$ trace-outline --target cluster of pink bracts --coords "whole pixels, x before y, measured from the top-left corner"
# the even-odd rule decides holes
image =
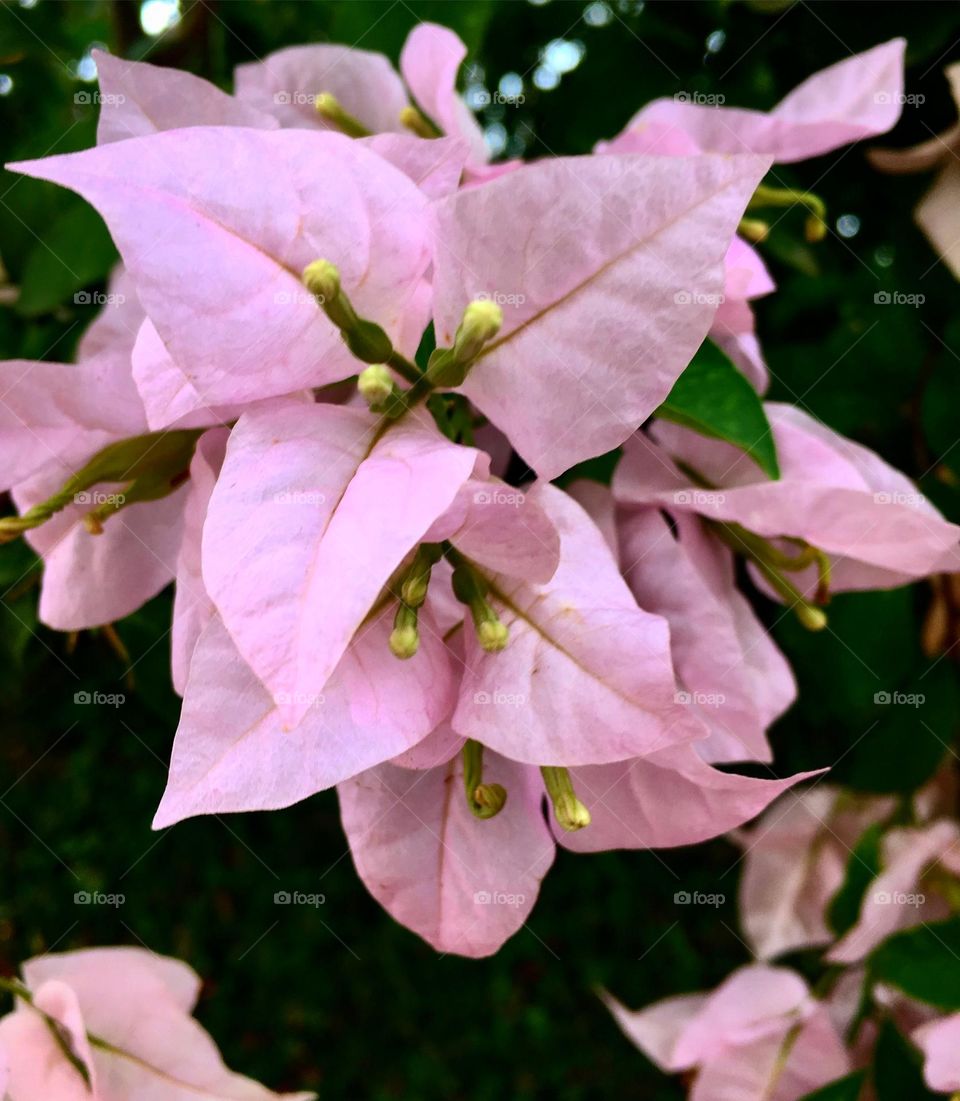
[[[768,113],[658,100],[591,156],[487,166],[481,131],[454,91],[464,46],[446,29],[422,24],[408,38],[398,75],[381,56],[333,46],[295,47],[238,69],[233,97],[189,74],[97,55],[103,102],[96,148],[11,167],[80,192],[105,218],[122,256],[105,310],[81,341],[76,365],[12,362],[1,365],[0,464],[21,516],[0,522],[5,537],[23,533],[45,561],[40,617],[52,628],[75,631],[121,619],[175,580],[171,665],[183,707],[157,827],[198,814],[281,808],[336,784],[355,867],[391,915],[442,951],[491,954],[525,922],[558,843],[576,851],[687,845],[739,828],[804,776],[758,780],[713,766],[772,760],[765,730],[794,699],[792,671],[736,586],[735,557],[742,554],[758,587],[819,628],[823,590],[884,588],[960,567],[959,535],[895,469],[791,405],[766,404],[782,475],[771,480],[744,451],[653,415],[708,334],[762,394],[768,378],[748,301],[775,289],[743,219],[773,163],[801,160],[890,129],[902,103],[903,41],[896,40],[816,74]],[[742,1038],[767,1047],[800,1020],[812,1046],[827,1022],[797,977],[757,967],[712,996],[644,1014],[629,1029],[668,1068],[713,1067]],[[581,479],[563,490],[550,483],[577,463],[623,446],[611,488]],[[49,1013],[69,1029],[74,1008],[64,990],[43,988]],[[513,451],[530,467],[521,489],[501,480]],[[412,360],[431,321],[438,350],[422,370]],[[731,997],[751,1019],[724,1017]]]
[[[922,1053],[925,1085],[936,1093],[960,1092],[960,1013],[949,1014],[911,998],[891,986],[872,982],[864,962],[869,954],[894,932],[945,919],[955,907],[960,873],[960,829],[953,814],[954,786],[937,781],[918,793],[911,808],[915,826],[891,826],[898,809],[896,798],[859,797],[822,783],[771,807],[752,829],[738,833],[745,852],[740,898],[742,933],[758,962],[739,969],[713,992],[669,998],[633,1013],[608,996],[608,1005],[624,1031],[664,1072],[696,1072],[690,1101],[794,1101],[869,1064],[878,1038],[877,1021],[863,1013],[865,992],[872,986],[873,1000]],[[837,941],[828,926],[827,907],[843,883],[851,851],[867,827],[884,826],[880,870],[867,885],[855,924]],[[825,961],[835,966],[827,982],[814,992],[796,971],[768,962],[803,948],[827,948]]]

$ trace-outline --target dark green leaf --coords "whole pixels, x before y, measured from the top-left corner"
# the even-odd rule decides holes
[[[858,1071],[823,1087],[803,1097],[800,1101],[857,1101],[860,1097],[866,1077],[865,1072]]]
[[[44,232],[43,238],[29,254],[24,269],[17,309],[20,314],[31,317],[49,312],[66,303],[84,288],[105,278],[116,261],[117,252],[100,216],[86,203],[78,201],[69,206]],[[80,301],[90,302],[88,294]]]
[[[877,1101],[933,1101],[937,1096],[926,1088],[923,1078],[921,1054],[900,1034],[893,1022],[888,1019],[883,1024],[877,1043],[874,1057],[873,1080]]]
[[[676,383],[667,398],[657,410],[656,415],[694,430],[704,435],[724,440],[742,449],[755,460],[762,470],[772,478],[779,478],[779,469],[773,435],[761,400],[751,385],[719,348],[706,340]]]
[[[880,870],[880,842],[883,835],[883,825],[878,823],[868,828],[857,842],[849,858],[844,882],[831,901],[828,912],[828,923],[839,938],[857,922],[863,897],[870,883]]]
[[[960,918],[953,918],[948,921],[918,926],[898,933],[883,942],[870,956],[868,963],[872,978],[895,986],[910,996],[941,1008],[953,1011],[960,1010]]]

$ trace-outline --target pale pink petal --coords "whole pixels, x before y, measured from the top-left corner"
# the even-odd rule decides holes
[[[639,434],[630,441],[614,476],[614,492],[620,502],[655,504],[673,510],[694,511],[714,520],[733,521],[768,539],[784,535],[802,539],[838,558],[831,586],[834,591],[880,584],[885,577],[888,587],[942,569],[946,561],[960,564],[960,528],[946,521],[908,479],[868,449],[842,437],[794,406],[768,402],[766,406],[778,452],[782,478],[769,481],[752,459],[734,446],[664,422],[657,422],[654,432],[660,448]],[[719,490],[705,492],[690,483],[668,456],[678,459]],[[814,583],[815,577],[801,577],[801,588]]]
[[[223,469],[211,499],[203,537],[203,582],[242,654],[279,703],[287,723],[294,724],[305,714],[310,694],[321,691],[353,635],[396,568],[452,502],[477,461],[477,452],[447,442],[423,414],[410,414],[385,430],[376,416],[356,408],[291,402],[244,414],[232,432]]]
[[[183,997],[187,983],[195,987],[196,977],[183,965],[138,948],[115,948],[86,951],[80,969],[74,970],[69,954],[54,958],[53,967],[73,973],[63,979],[77,995],[87,1030],[124,1052],[123,1056],[95,1047],[93,1056],[97,1077],[97,1097],[109,1101],[197,1101],[198,1096],[210,1101],[277,1101],[279,1096],[249,1079],[232,1073],[224,1064],[212,1039],[190,1015]],[[13,1101],[39,1101],[40,1096],[60,1101],[60,1094],[26,1095]],[[307,1101],[313,1094],[294,1094],[288,1101]],[[64,1101],[74,1101],[73,1094],[64,1094]]]
[[[76,189],[102,213],[136,283],[140,300],[170,354],[207,405],[247,401],[332,382],[356,373],[357,365],[338,332],[300,282],[301,270],[320,257],[339,265],[343,286],[358,311],[396,336],[411,297],[417,292],[429,262],[428,198],[400,171],[344,135],[194,126],[19,165],[19,170]]]
[[[924,1057],[924,1078],[928,1087],[936,1092],[949,1093],[960,1090],[960,1012],[922,1026],[912,1034],[912,1039],[922,1050]]]
[[[229,434],[227,429],[215,428],[204,434],[198,442],[191,466],[186,498],[184,502],[182,538],[177,560],[171,631],[171,663],[173,686],[180,696],[184,692],[192,654],[197,641],[209,621],[215,614],[215,608],[203,585],[201,565],[201,536],[209,502],[223,459]]]
[[[792,704],[797,690],[788,664],[736,587],[731,552],[706,534],[698,519],[679,514],[673,533],[660,512],[653,509],[624,510],[619,527],[622,570],[640,606],[667,619],[671,633],[671,651],[684,703],[695,709],[712,734],[700,750],[705,759],[715,762],[773,759],[765,729]]]
[[[813,1091],[849,1073],[852,1068],[850,1057],[824,1010],[812,1016],[795,1035],[791,1022],[785,1022],[778,1031],[751,1043],[727,1050],[720,1057],[706,1065],[697,1077],[689,1101],[800,1101]]]
[[[439,951],[475,957],[491,955],[524,924],[534,904],[540,883],[554,859],[554,845],[541,812],[542,790],[536,771],[489,753],[484,760],[484,781],[503,784],[509,793],[505,807],[496,817],[484,821],[474,817],[467,805],[459,759],[422,773],[385,764],[339,786],[342,819],[358,874],[374,896],[397,921],[416,932]]]
[[[831,818],[838,795],[836,788],[820,784],[774,804],[744,838],[745,853],[738,900],[741,928],[752,950],[760,959],[770,959],[794,950],[825,945],[834,939],[826,921],[827,906],[845,880],[849,852],[845,846],[835,842]]]
[[[780,1035],[790,1023],[809,1013],[812,1007],[808,987],[802,978],[788,969],[755,964],[739,968],[711,993],[667,998],[637,1012],[630,1012],[611,999],[607,1002],[625,1033],[659,1066],[666,1071],[680,1071],[711,1064],[730,1049],[738,1049],[770,1035]]]
[[[393,758],[390,763],[399,767],[415,770],[426,770],[445,764],[460,752],[465,742],[464,738],[457,734],[449,723],[444,722],[434,731],[414,746]]]
[[[130,358],[137,335],[144,318],[144,311],[139,301],[134,281],[122,264],[118,264],[111,275],[107,289],[106,300],[100,312],[84,333],[78,344],[76,354],[77,362],[82,362],[103,355],[111,355],[122,359],[126,375],[130,373]]]
[[[955,156],[950,156],[931,188],[918,205],[914,216],[928,238],[935,251],[939,254],[955,277],[960,279],[960,220],[957,216],[957,204],[960,199],[960,167]]]
[[[616,505],[610,487],[586,478],[574,480],[566,486],[566,492],[585,510],[599,530],[616,561],[620,564],[620,552]]]
[[[502,330],[476,361],[462,390],[506,433],[524,459],[542,478],[554,478],[575,463],[620,445],[665,397],[708,331],[722,287],[723,261],[743,209],[769,162],[762,158],[663,158],[607,156],[552,159],[521,168],[502,179],[439,201],[434,313],[438,345],[450,345],[468,301],[483,296],[503,304]]]
[[[429,141],[410,135],[385,133],[359,140],[404,173],[430,198],[435,199],[456,191],[461,179],[470,149],[464,141],[454,138],[443,138]]]
[[[351,47],[324,44],[288,47],[270,54],[259,61],[242,64],[235,68],[235,94],[238,99],[277,118],[283,126],[327,129],[329,124],[317,112],[315,106],[317,95],[332,94],[346,111],[372,132],[403,131],[399,115],[409,102],[402,82],[384,55]]]
[[[388,612],[363,628],[322,690],[296,699],[306,713],[296,726],[285,725],[277,705],[238,653],[218,616],[211,619],[194,650],[171,761],[169,782],[153,824],[158,829],[195,815],[284,808],[414,747],[450,714],[456,688],[448,652],[427,614],[421,617],[421,643],[417,654],[406,662],[394,657],[387,646],[393,616]]]
[[[575,765],[622,760],[705,735],[705,729],[691,711],[676,701],[676,688],[669,650],[669,633],[666,621],[637,607],[599,530],[576,502],[557,488],[541,482],[529,494],[543,508],[559,532],[561,544],[560,566],[550,581],[541,586],[495,574],[492,579],[491,600],[510,632],[509,645],[500,653],[482,652],[471,627],[465,631],[465,669],[453,725],[457,731],[517,760],[543,765]]]
[[[552,578],[559,566],[560,540],[555,527],[541,506],[525,492],[501,482],[473,478],[463,485],[450,509],[434,525],[425,537],[425,541],[436,542],[448,540],[463,554],[489,571],[544,584]]]
[[[659,99],[643,108],[628,125],[624,134],[649,126],[684,132],[703,152],[769,154],[782,164],[818,156],[852,142],[883,133],[892,128],[901,114],[903,98],[903,63],[905,40],[899,37],[863,53],[846,58],[808,78],[769,112],[691,102],[688,98]],[[620,137],[608,146],[614,151],[622,149]]]
[[[135,947],[110,947],[85,949],[61,953],[47,953],[23,963],[22,972],[26,986],[35,991],[44,983],[59,981],[68,985],[76,994],[85,1013],[97,1016],[96,1006],[107,990],[112,995],[107,1001],[122,998],[132,1007],[139,1002],[166,1001],[170,999],[185,1013],[191,1012],[196,1003],[201,987],[200,977],[184,962]]]
[[[735,236],[731,242],[725,258],[725,279],[724,294],[725,298],[753,299],[774,292],[776,286],[759,252],[739,236]]]
[[[279,125],[276,119],[228,95],[209,82],[185,71],[117,58],[102,50],[93,50],[92,55],[97,67],[101,104],[97,135],[98,144],[142,136],[160,131],[192,126],[235,126],[274,130]]]
[[[64,1054],[46,1021],[37,1013],[19,1006],[17,1010],[0,1019],[0,1054],[5,1051],[8,1064],[5,1075],[0,1073],[5,1082],[0,1082],[5,1091],[2,1096],[9,1097],[10,1101],[91,1101],[91,1092],[82,1074]],[[58,999],[60,1013],[67,1013],[68,1000],[73,1002],[71,1018],[76,1010],[76,1001],[66,989]],[[86,1053],[87,1046],[77,1034],[67,1032],[75,1053],[80,1055],[79,1047]],[[93,1069],[92,1059],[86,1064],[89,1072]],[[53,1014],[59,1022],[60,1014]]]
[[[674,1072],[691,1069],[692,1064],[684,1064],[676,1055],[678,1043],[694,1019],[702,1013],[709,997],[705,994],[680,995],[664,999],[638,1011],[629,1010],[610,995],[605,994],[604,1002],[627,1037],[656,1065],[664,1072]]]
[[[820,773],[799,773],[785,779],[759,779],[721,771],[703,761],[694,744],[660,751],[644,758],[607,765],[581,767],[572,770],[575,789],[593,817],[590,826],[575,833],[558,834],[559,842],[573,851],[591,852],[620,848],[661,848],[698,843],[732,830],[753,818],[791,786]]]
[[[132,375],[145,411],[150,431],[157,431],[172,427],[185,428],[224,423],[237,417],[242,406],[209,406],[184,371],[175,363],[152,321],[144,319],[138,331],[131,353]]]
[[[470,160],[481,165],[490,158],[481,128],[475,117],[456,91],[458,69],[468,53],[466,47],[454,32],[440,25],[420,22],[410,33],[401,52],[400,63],[401,72],[418,105],[445,135],[462,137],[469,145]]]
[[[830,951],[827,958],[833,962],[858,963],[875,947],[897,930],[948,916],[945,909],[940,914],[922,906],[927,901],[921,881],[922,874],[945,854],[960,847],[960,829],[954,822],[944,819],[922,828],[896,830],[885,836],[883,846],[883,871],[873,879],[864,896],[858,921]]]
[[[113,355],[101,355],[76,365],[19,360],[0,362],[0,456],[2,460],[0,488],[7,490],[58,462],[76,471],[90,456],[113,439],[145,431],[146,425],[141,407],[129,376],[129,364],[124,372]]]

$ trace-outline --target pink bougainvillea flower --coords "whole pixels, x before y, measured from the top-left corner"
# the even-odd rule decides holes
[[[545,823],[543,782],[536,769],[489,751],[484,757],[484,781],[502,784],[507,792],[506,805],[495,817],[481,821],[468,808],[458,743],[445,734],[430,746],[436,764],[428,768],[422,756],[417,770],[386,763],[339,785],[342,820],[358,873],[370,891],[395,919],[414,931],[439,951],[477,957],[491,954],[524,925],[535,903],[540,882],[553,862],[556,841],[574,851],[598,851],[613,848],[660,848],[699,843],[753,817],[800,776],[783,781],[758,780],[720,772],[703,763],[692,748],[682,747],[617,765],[570,769],[574,788],[591,813],[591,824],[573,834]],[[522,708],[501,693],[497,711]]]
[[[255,426],[241,420],[213,495],[200,481],[187,505],[187,531],[200,523],[209,498],[203,546],[204,576],[211,554],[217,578],[210,601],[186,604],[195,591],[199,549],[185,539],[182,566],[189,578],[179,650],[181,666],[196,635],[167,789],[155,823],[158,827],[197,814],[283,807],[383,762],[408,753],[450,717],[456,697],[455,658],[429,605],[421,614],[419,649],[404,662],[393,656],[387,644],[397,605],[391,574],[419,541],[448,540],[480,567],[525,571],[545,582],[557,568],[558,538],[545,514],[531,502],[513,502],[514,491],[498,482],[464,478],[480,461],[476,452],[450,444],[418,422],[390,430],[353,472],[346,490],[330,481],[338,472],[324,457],[363,437],[370,416],[353,409],[319,405],[320,420],[296,422],[324,427],[314,432],[322,447],[305,452],[298,468],[315,478],[305,490],[294,479],[278,490],[269,477],[248,489],[250,538],[229,528],[229,516],[244,512],[243,465],[265,466],[256,444],[279,431],[282,416],[260,416]],[[214,606],[229,610],[248,655],[261,664],[267,653],[252,626],[227,579],[235,567],[234,587],[269,602],[259,614],[273,649],[325,661],[337,654],[332,676],[320,671],[271,694],[240,653]],[[248,548],[276,540],[271,569],[260,576]],[[272,461],[295,475],[298,438],[285,433],[292,442],[285,451],[275,444]],[[218,570],[224,547],[233,542],[233,566]],[[308,591],[312,578],[340,580]],[[289,575],[263,590],[268,573]],[[207,462],[201,448],[212,432],[201,441],[194,467]],[[323,506],[328,494],[338,504],[333,514]],[[450,502],[433,524],[427,516]],[[455,751],[463,739],[448,738]]]
[[[200,980],[187,965],[137,947],[90,949],[38,957],[22,966],[26,997],[18,998],[15,1010],[0,1020],[0,1049],[6,1050],[9,1066],[4,1095],[12,1101],[190,1101],[199,1097],[218,1101],[310,1101],[314,1093],[278,1094],[226,1068],[212,1039],[190,1015],[199,994]]]
[[[453,501],[482,458],[476,450],[452,444],[439,434],[430,418],[417,410],[386,429],[377,416],[357,408],[289,401],[242,416],[232,432],[223,468],[210,502],[203,537],[203,577],[207,589],[238,649],[277,701],[290,724],[302,718],[314,694],[322,690],[358,628],[391,575]]]
[[[409,35],[399,58],[403,81],[383,55],[336,45],[315,45],[285,48],[257,61],[238,66],[235,71],[236,98],[273,117],[286,127],[335,129],[338,123],[316,109],[320,95],[332,96],[351,119],[373,134],[405,132],[404,116],[411,106],[407,88],[418,106],[443,135],[463,141],[470,164],[480,169],[490,157],[479,124],[456,90],[457,74],[467,52],[461,40],[451,30],[434,23],[418,23]]]
[[[946,918],[952,909],[933,886],[925,886],[925,877],[938,865],[956,874],[960,867],[960,829],[954,821],[941,819],[923,827],[893,830],[884,837],[882,845],[882,870],[869,885],[863,899],[858,922],[830,951],[827,958],[832,962],[855,963],[863,960],[870,951],[897,930]]]
[[[738,901],[741,929],[751,949],[759,959],[770,959],[800,949],[828,945],[835,937],[827,923],[827,911],[831,900],[843,884],[853,848],[867,826],[884,819],[896,807],[893,798],[855,798],[827,784],[818,784],[773,804],[752,828],[740,831],[737,838],[745,852]]]
[[[685,94],[654,101],[641,109],[606,149],[614,152],[635,151],[639,139],[644,152],[673,155],[688,142],[702,152],[769,154],[780,164],[804,160],[859,140],[886,132],[899,120],[903,101],[903,62],[906,40],[900,37],[843,60],[809,77],[769,112],[697,103]]]
[[[277,130],[290,107],[282,103],[276,105],[279,118],[225,93],[208,82],[182,70],[119,59],[95,49],[101,95],[101,111],[98,126],[98,144],[193,126],[229,126]],[[462,136],[425,141],[407,133],[384,132],[359,140],[406,174],[432,197],[456,190],[471,150]],[[321,130],[329,127],[310,104],[308,118]],[[341,47],[304,47],[305,50],[340,51]],[[305,118],[295,109],[297,120]]]
[[[797,1101],[821,1086],[846,1074],[851,1069],[849,1057],[826,1009],[813,999],[803,978],[788,970],[754,963],[735,972],[711,994],[673,997],[632,1013],[608,995],[606,1002],[625,1035],[665,1072],[695,1071],[689,1101]]]
[[[428,197],[405,175],[368,148],[342,135],[220,127],[191,127],[120,141],[74,154],[18,165],[19,170],[76,189],[103,214],[136,285],[139,298],[167,351],[197,392],[197,401],[206,404],[245,402],[333,382],[356,374],[356,363],[336,329],[299,281],[302,270],[320,256],[335,263],[358,314],[376,321],[396,341],[430,263]]]
[[[500,653],[483,652],[473,632],[465,638],[465,665],[453,727],[459,732],[513,759],[539,765],[603,764],[639,756],[705,735],[706,730],[691,711],[678,703],[666,620],[643,610],[629,591],[603,538],[582,508],[560,490],[542,483],[528,494],[546,512],[560,534],[560,566],[546,583],[519,576],[491,575],[491,598],[510,633],[509,645]],[[498,698],[511,702],[499,707]]]
[[[156,830],[195,815],[284,808],[414,747],[450,715],[456,692],[454,668],[441,636],[427,615],[421,618],[421,644],[415,656],[403,662],[393,656],[388,647],[393,610],[378,615],[360,629],[330,678],[308,696],[282,696],[279,706],[241,656],[218,615],[209,620],[193,650],[178,730],[174,743],[167,787],[153,823]],[[295,703],[306,712],[293,727],[281,715],[281,705]]]
[[[867,152],[871,163],[881,171],[896,174],[922,172],[936,169],[938,173],[932,186],[916,208],[915,217],[934,249],[943,259],[955,277],[960,278],[960,218],[957,213],[960,196],[960,121],[940,134],[909,149],[873,149]],[[954,64],[944,69],[955,105],[960,112],[960,64]]]
[[[556,159],[527,166],[475,189],[459,192],[438,203],[434,317],[439,344],[449,344],[468,301],[485,296],[502,305],[505,320],[499,334],[482,352],[461,389],[509,437],[521,455],[542,478],[552,479],[575,462],[607,451],[623,442],[665,397],[709,330],[722,289],[723,263],[739,218],[769,162],[766,158],[697,157],[676,159],[610,156]]]
[[[840,436],[796,407],[770,402],[766,406],[781,466],[780,480],[767,479],[746,452],[672,424],[657,422],[652,430],[656,443],[641,433],[632,438],[614,478],[614,493],[620,503],[656,505],[672,512],[695,512],[712,521],[733,522],[766,539],[788,537],[805,541],[832,557],[830,589],[837,591],[897,586],[936,572],[958,569],[960,528],[947,522],[909,480],[866,448]],[[800,591],[813,592],[817,587],[816,569],[790,575]]]
[[[935,1092],[954,1093],[960,1089],[960,1012],[923,1025],[912,1033],[912,1039],[922,1051],[924,1058],[924,1078],[928,1087]]]
[[[180,70],[116,58],[102,50],[93,50],[92,56],[97,68],[101,105],[96,142],[103,144],[188,126],[236,126],[260,129],[278,129],[277,119],[229,95],[204,79]]]
[[[765,729],[791,705],[797,690],[787,662],[736,587],[731,552],[707,534],[695,516],[676,514],[672,532],[658,509],[615,505],[611,490],[593,483],[580,482],[571,487],[572,494],[583,500],[616,552],[622,573],[641,607],[665,618],[670,626],[671,653],[679,688],[678,698],[692,708],[710,731],[710,737],[696,745],[701,757],[712,762],[772,759]]]
[[[14,361],[0,364],[3,392],[0,402],[0,446],[5,474],[3,488],[9,489],[21,514],[54,494],[96,453],[109,444],[144,433],[147,427],[142,406],[130,375],[129,348],[137,311],[121,301],[107,307],[80,344],[81,362],[76,365]],[[92,536],[80,522],[105,495],[122,491],[123,486],[102,484],[80,494],[43,526],[25,534],[28,541],[45,562],[39,612],[42,621],[57,630],[78,630],[107,623],[131,613],[173,579],[183,495],[182,489],[159,501],[134,504],[112,517],[100,535]]]

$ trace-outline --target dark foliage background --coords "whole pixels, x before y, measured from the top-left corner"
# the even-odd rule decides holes
[[[24,547],[0,549],[0,684],[3,730],[0,752],[0,972],[36,952],[93,944],[140,943],[187,959],[208,981],[199,1013],[231,1065],[278,1088],[316,1088],[324,1098],[556,1098],[683,1096],[623,1039],[594,995],[604,985],[632,1005],[715,983],[748,957],[735,918],[737,851],[725,840],[685,851],[559,857],[527,928],[490,961],[441,958],[382,913],[355,877],[329,792],[285,812],[192,821],[157,835],[149,831],[179,710],[167,668],[168,593],[118,628],[132,658],[122,662],[101,632],[81,634],[75,645],[35,623],[37,568]],[[525,76],[525,103],[486,112],[529,157],[588,152],[597,138],[612,136],[647,99],[681,90],[724,94],[727,104],[769,107],[810,72],[899,34],[908,37],[908,91],[926,101],[906,108],[891,145],[922,140],[954,119],[941,68],[960,56],[960,7],[951,3],[728,3],[613,0],[603,26],[584,21],[584,0],[531,4],[518,0],[234,0],[184,0],[180,26],[156,40],[140,31],[138,3],[28,1],[0,6],[0,67],[14,82],[0,102],[3,162],[92,145],[98,108],[74,98],[92,87],[73,74],[91,43],[102,42],[117,54],[187,68],[229,88],[232,66],[288,44],[330,40],[382,51],[394,59],[417,19],[442,21],[462,34],[490,89],[510,70]],[[876,176],[855,148],[777,171],[781,178],[818,191],[835,218],[855,214],[860,232],[805,246],[799,213],[781,220],[764,250],[781,290],[757,306],[761,333],[776,380],[772,396],[800,404],[907,470],[958,521],[956,422],[960,384],[957,285],[914,226],[909,213],[928,180]],[[923,657],[918,640],[930,588],[836,599],[828,633],[809,637],[785,619],[773,628],[797,668],[802,698],[774,734],[781,770],[837,764],[837,777],[866,790],[909,791],[943,760],[957,725],[957,683],[952,662]],[[75,291],[100,289],[115,255],[99,219],[68,192],[3,172],[0,182],[0,256],[20,300],[0,305],[0,355],[66,360],[96,309],[74,303]],[[584,58],[552,91],[537,91],[529,82],[542,48],[558,36],[583,42]],[[877,691],[923,691],[926,704],[891,718],[873,702]],[[323,892],[323,908],[275,906],[276,890]],[[718,909],[674,905],[677,890],[723,893]],[[76,905],[74,894],[85,889],[124,894],[119,908]],[[75,691],[124,692],[118,708],[77,706]],[[882,290],[925,296],[920,307],[875,304]],[[724,31],[721,48],[707,51],[708,35]]]

